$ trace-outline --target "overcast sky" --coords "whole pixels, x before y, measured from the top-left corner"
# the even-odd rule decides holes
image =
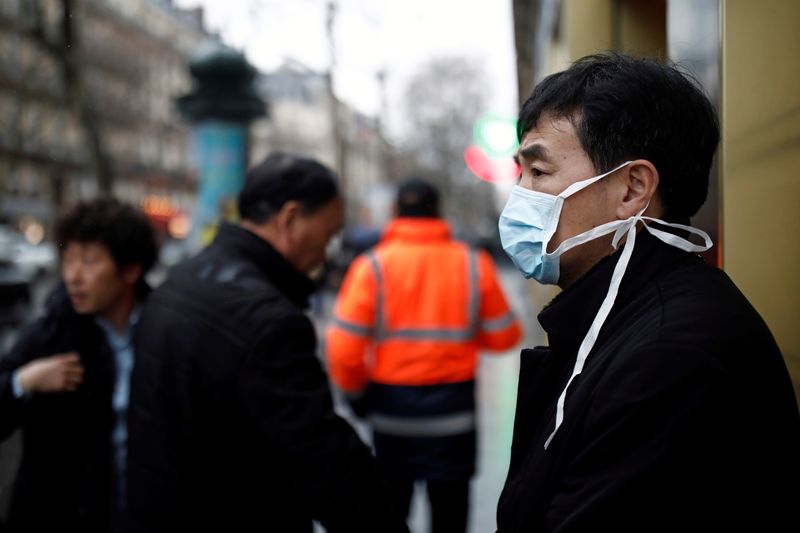
[[[511,6],[511,0],[338,0],[335,28],[336,54],[335,89],[339,97],[367,114],[374,115],[380,110],[380,90],[375,73],[385,69],[389,110],[386,121],[393,132],[401,121],[397,115],[403,88],[416,67],[431,57],[443,55],[461,55],[474,58],[484,67],[491,90],[488,112],[514,115],[516,111],[516,91]],[[181,7],[204,6],[206,27],[221,34],[225,42],[243,51],[253,64],[265,71],[275,69],[287,58],[295,59],[320,72],[328,70],[330,55],[325,28],[328,0],[174,0]]]

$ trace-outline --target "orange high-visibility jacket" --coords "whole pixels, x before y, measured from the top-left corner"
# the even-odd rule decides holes
[[[478,349],[501,350],[510,348],[520,339],[521,329],[510,309],[499,284],[492,259],[486,252],[473,250],[468,245],[451,239],[449,226],[442,219],[424,218],[399,218],[391,222],[378,246],[355,260],[346,274],[335,306],[333,324],[327,332],[327,351],[330,375],[337,386],[347,393],[358,393],[370,382],[392,385],[430,385],[474,380]]]

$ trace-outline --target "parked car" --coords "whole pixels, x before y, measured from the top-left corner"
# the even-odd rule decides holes
[[[31,286],[30,281],[14,263],[6,258],[0,257],[0,330],[17,327],[29,318],[31,303]]]
[[[25,278],[30,282],[34,281],[44,276],[55,272],[58,264],[58,255],[55,245],[49,242],[44,242],[37,244],[31,244],[19,233],[7,226],[0,226],[0,258],[13,263]]]

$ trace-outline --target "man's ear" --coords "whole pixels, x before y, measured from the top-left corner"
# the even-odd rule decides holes
[[[275,215],[278,226],[281,230],[285,230],[291,227],[294,223],[301,209],[301,204],[293,199],[289,201],[285,202],[276,215]]]
[[[274,239],[271,240],[272,244],[284,257],[288,257],[293,253],[294,245],[294,227],[298,218],[301,213],[302,205],[297,201],[291,200],[284,203],[280,210],[276,213],[271,221],[274,229]]]
[[[241,226],[255,234],[267,242],[280,253],[286,257],[291,253],[292,247],[292,227],[300,211],[301,205],[298,201],[287,201],[279,210],[271,215],[264,222],[256,223],[246,219],[241,221]]]
[[[617,206],[617,219],[626,219],[633,216],[646,207],[648,216],[660,217],[662,209],[657,194],[659,179],[658,171],[650,161],[642,159],[636,159],[623,169],[622,180],[623,189],[621,199]]]

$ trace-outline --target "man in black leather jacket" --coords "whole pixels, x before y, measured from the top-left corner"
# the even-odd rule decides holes
[[[565,289],[539,316],[550,346],[523,350],[510,469],[498,508],[498,529],[502,532],[558,532],[793,531],[800,473],[800,419],[790,379],[777,344],[763,320],[724,272],[703,262],[695,253],[711,246],[707,235],[687,224],[706,198],[710,165],[720,137],[714,109],[696,85],[675,68],[655,61],[612,54],[587,57],[542,81],[522,108],[518,126],[521,178],[499,220],[502,243],[524,275]],[[687,239],[691,232],[708,240],[701,246]]]
[[[317,357],[315,331],[304,311],[315,286],[308,275],[323,263],[326,244],[343,225],[343,205],[332,171],[312,160],[277,152],[249,171],[239,201],[242,224],[222,226],[213,243],[196,257],[174,269],[165,283],[154,292],[142,314],[137,357],[132,383],[129,497],[133,531],[311,531],[313,518],[332,531],[406,531],[403,513],[388,499],[385,484],[370,452],[349,425],[334,413],[328,381]]]

